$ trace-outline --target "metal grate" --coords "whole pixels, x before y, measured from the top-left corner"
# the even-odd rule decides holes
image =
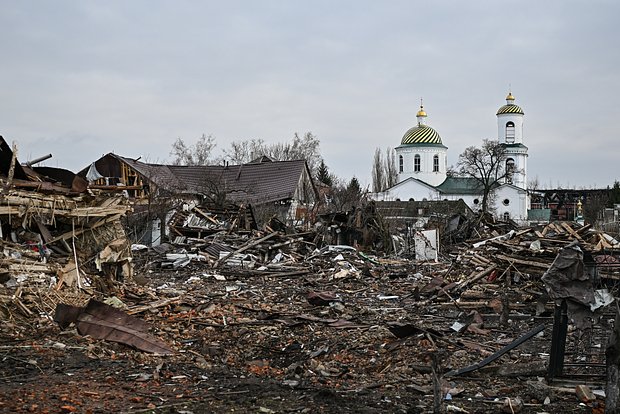
[[[575,379],[580,378],[593,379],[606,378],[606,357],[605,353],[609,338],[613,332],[615,317],[615,307],[609,306],[601,313],[588,329],[577,329],[568,321],[566,300],[563,300],[560,306],[556,306],[555,310],[549,368],[548,372],[549,380],[558,379]]]

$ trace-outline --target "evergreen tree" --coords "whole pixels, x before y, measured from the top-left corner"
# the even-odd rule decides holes
[[[352,196],[361,196],[362,191],[358,179],[354,176],[350,181],[347,187],[347,192]]]
[[[329,173],[328,169],[323,160],[321,160],[321,162],[318,168],[317,173],[317,179],[319,182],[331,187],[333,184],[333,180],[330,174]]]

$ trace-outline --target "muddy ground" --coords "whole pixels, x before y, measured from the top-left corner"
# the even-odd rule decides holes
[[[96,294],[101,300],[115,295],[125,307],[152,326],[151,333],[173,347],[174,355],[156,356],[117,343],[80,336],[73,327],[63,331],[52,321],[54,304],[63,300],[63,292],[48,296],[33,288],[21,296],[23,304],[34,313],[27,316],[17,308],[5,306],[0,331],[0,412],[15,413],[209,413],[431,413],[438,406],[437,412],[502,413],[582,413],[599,411],[603,399],[585,404],[578,400],[573,385],[545,383],[553,319],[535,303],[542,288],[537,275],[523,275],[506,286],[506,280],[481,281],[467,290],[468,303],[483,303],[474,307],[456,306],[452,297],[425,289],[440,277],[447,282],[464,277],[456,270],[440,264],[415,265],[406,261],[372,261],[350,253],[322,257],[309,273],[287,275],[282,269],[273,276],[225,268],[216,272],[200,263],[168,272],[137,268],[136,277],[118,284],[114,294]],[[481,361],[536,326],[546,325],[542,333],[484,367],[462,376],[446,377],[446,373]],[[337,300],[316,305],[308,302],[308,292],[330,292]],[[511,305],[507,320],[502,323],[496,304],[507,291]],[[463,321],[471,327],[458,332],[453,328],[455,321]],[[589,379],[593,389],[597,389],[597,379]],[[71,296],[73,303],[88,298]],[[432,374],[435,359],[437,376]],[[161,307],[161,299],[171,300]]]

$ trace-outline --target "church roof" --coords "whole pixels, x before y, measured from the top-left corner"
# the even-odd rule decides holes
[[[421,144],[442,144],[441,138],[437,131],[427,125],[421,124],[413,127],[408,130],[404,135],[401,142],[402,145]]]
[[[440,193],[445,194],[472,195],[481,195],[483,191],[483,185],[479,180],[473,177],[447,177],[442,183],[435,187]],[[495,182],[492,186],[493,189],[504,186],[508,186],[522,191],[526,191],[509,183]]]
[[[482,191],[482,186],[480,182],[476,179],[472,177],[447,177],[444,182],[437,186],[435,188],[442,193],[447,194],[480,194]]]
[[[506,104],[499,108],[496,115],[505,114],[519,114],[523,115],[524,113],[522,109],[522,108],[515,104]]]
[[[499,108],[496,115],[505,114],[519,114],[524,115],[522,108],[515,104],[514,105],[515,98],[512,94],[510,91],[506,97],[506,104]]]

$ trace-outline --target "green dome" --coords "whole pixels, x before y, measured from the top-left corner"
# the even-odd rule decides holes
[[[418,125],[409,129],[404,135],[402,139],[401,144],[442,144],[441,138],[439,134],[432,127],[425,125]]]
[[[499,108],[496,115],[505,114],[519,114],[523,115],[524,113],[522,109],[522,108],[515,104],[507,104]]]

